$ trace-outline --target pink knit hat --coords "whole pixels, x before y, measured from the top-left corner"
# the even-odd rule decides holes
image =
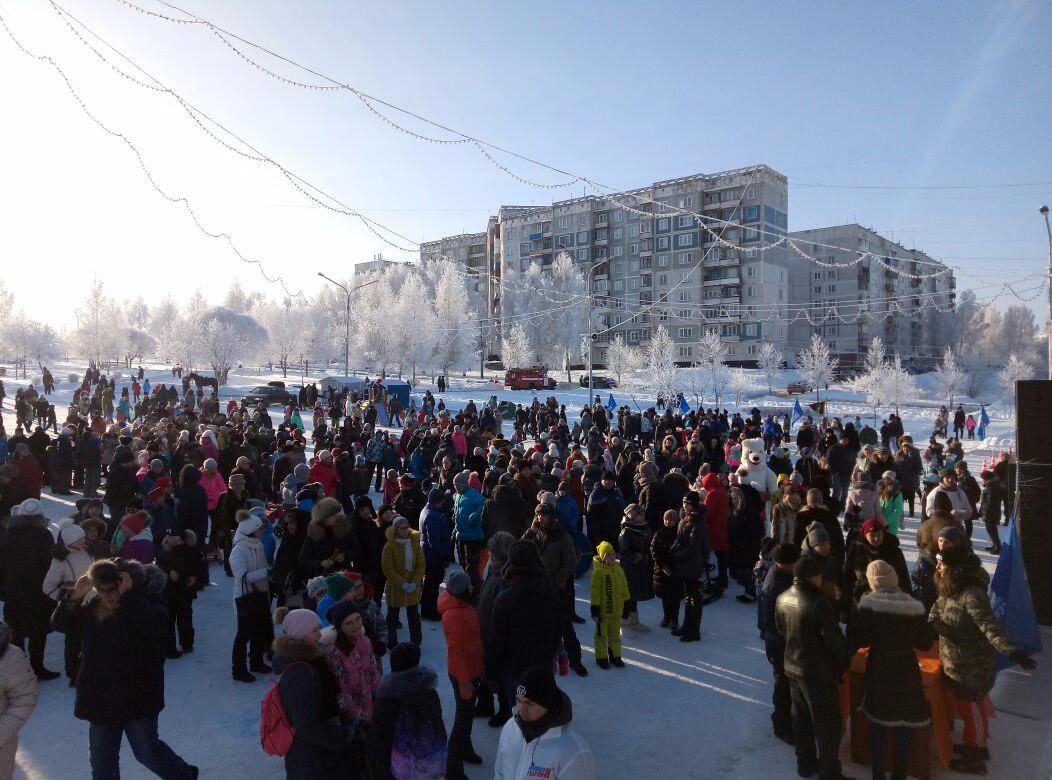
[[[877,559],[871,562],[867,567],[866,574],[871,590],[875,591],[877,590],[894,589],[899,586],[899,580],[895,569],[885,561]]]
[[[294,639],[301,640],[316,628],[320,627],[320,621],[315,612],[305,609],[294,609],[289,611],[282,621],[281,625],[286,634]]]

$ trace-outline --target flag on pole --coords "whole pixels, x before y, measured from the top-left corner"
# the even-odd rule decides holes
[[[985,440],[986,433],[986,429],[990,422],[990,419],[984,405],[981,405],[980,417],[977,434],[980,441]]]
[[[993,612],[1009,640],[1017,647],[1031,654],[1043,649],[1032,600],[1022,553],[1015,527],[1015,518],[1011,517],[1009,521],[990,587],[990,599]],[[997,669],[1007,668],[1013,664],[1000,654],[997,658]]]
[[[617,409],[617,405],[611,393],[610,393],[608,398],[607,407],[610,411],[614,411]]]
[[[679,408],[681,413],[685,414],[689,413],[690,409],[684,397],[680,395],[680,401]]]
[[[797,399],[795,401],[790,426],[790,430],[804,415],[799,399]]]

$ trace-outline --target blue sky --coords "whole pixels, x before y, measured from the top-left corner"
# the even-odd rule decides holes
[[[1052,180],[1049,41],[1051,7],[1040,3],[741,4],[737,3],[348,3],[185,0],[183,7],[241,35],[378,96],[485,139],[613,186],[631,187],[674,176],[767,163],[790,178],[790,229],[857,221],[965,269],[958,286],[980,288],[1045,269],[1048,245],[1037,208],[1052,198],[1052,186],[942,190],[824,188],[801,185],[978,185]],[[150,191],[130,152],[83,117],[53,69],[20,55],[0,33],[0,94],[8,119],[0,127],[0,163],[6,171],[0,201],[0,250],[7,281],[30,313],[49,305],[56,322],[63,322],[94,272],[118,295],[184,295],[197,286],[216,299],[234,279],[272,295],[280,292],[217,242],[201,237],[183,211]],[[168,86],[298,174],[416,241],[480,228],[499,203],[550,203],[551,193],[518,184],[469,148],[422,144],[382,125],[351,94],[290,89],[253,69],[204,28],[154,20],[113,0],[58,0],[63,7]],[[357,223],[311,206],[273,170],[239,159],[207,139],[168,96],[149,93],[121,79],[75,39],[46,0],[0,0],[0,12],[29,49],[54,56],[101,120],[133,139],[162,187],[189,197],[208,229],[228,231],[247,253],[306,292],[316,288],[315,269],[337,275],[376,252],[399,257]],[[559,181],[556,174],[502,157],[515,172],[538,181]],[[301,80],[318,80],[261,56],[267,67]],[[43,267],[58,274],[51,288],[35,284]],[[144,8],[172,14],[155,0],[134,0]],[[437,132],[406,119],[408,127],[430,134]],[[579,184],[556,197],[582,194]]]

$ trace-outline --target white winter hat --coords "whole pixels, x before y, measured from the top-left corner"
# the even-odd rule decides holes
[[[29,498],[12,508],[11,515],[28,516],[43,515],[41,502],[35,498]]]
[[[263,524],[257,516],[250,514],[248,517],[238,523],[237,528],[237,534],[248,537],[257,530],[263,527]]]
[[[85,533],[82,528],[74,523],[59,529],[58,540],[67,547],[85,538]]]

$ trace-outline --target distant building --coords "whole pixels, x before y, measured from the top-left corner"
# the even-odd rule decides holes
[[[356,275],[364,274],[387,269],[391,267],[412,265],[407,262],[389,260],[382,257],[382,254],[377,254],[372,260],[364,261],[354,264],[352,272]]]

